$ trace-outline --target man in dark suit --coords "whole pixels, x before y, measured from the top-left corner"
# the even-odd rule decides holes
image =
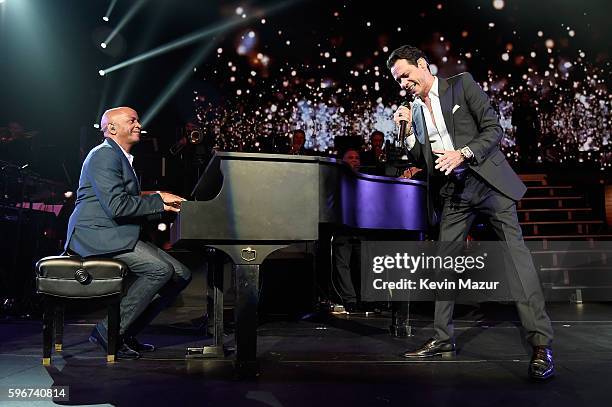
[[[509,165],[499,147],[503,133],[496,114],[487,96],[468,72],[446,79],[431,75],[428,62],[423,52],[413,46],[402,46],[391,53],[387,63],[395,80],[415,99],[412,107],[400,106],[393,117],[397,124],[403,121],[411,123],[406,143],[413,158],[424,166],[430,186],[430,196],[428,204],[430,221],[436,224],[438,216],[433,204],[435,191],[433,185],[440,185],[439,194],[442,208],[439,223],[439,242],[465,241],[472,223],[478,214],[486,214],[497,237],[509,245],[511,261],[522,284],[525,301],[517,301],[518,313],[533,349],[529,370],[530,378],[547,379],[554,373],[551,345],[553,332],[550,320],[546,313],[544,299],[537,274],[529,251],[524,243],[516,211],[516,202],[524,195],[526,188]],[[454,356],[455,350],[452,318],[454,301],[436,301],[434,323],[435,335],[418,349],[402,353],[405,358],[420,358],[438,356]]]
[[[132,165],[131,149],[140,139],[141,126],[136,111],[128,107],[118,107],[106,111],[102,116],[101,127],[105,138],[104,142],[91,150],[83,162],[75,206],[69,221],[65,249],[85,257],[92,256],[109,256],[124,262],[135,279],[122,299],[120,309],[120,332],[122,341],[118,354],[119,358],[138,358],[141,352],[154,350],[153,345],[141,344],[134,336],[165,307],[171,303],[192,278],[189,269],[171,256],[152,244],[139,239],[142,222],[148,218],[158,217],[164,212],[178,212],[183,198],[169,193],[160,192],[149,195],[141,195],[140,186]],[[107,321],[96,324],[89,340],[107,348]]]

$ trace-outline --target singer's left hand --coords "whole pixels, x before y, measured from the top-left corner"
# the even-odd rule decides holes
[[[464,162],[463,157],[459,151],[453,151],[440,150],[432,152],[438,156],[435,162],[435,169],[438,169],[448,175],[457,167]]]

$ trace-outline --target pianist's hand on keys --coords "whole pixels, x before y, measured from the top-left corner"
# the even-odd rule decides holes
[[[176,195],[166,192],[161,192],[157,192],[161,197],[164,203],[164,211],[179,212],[180,210],[181,202],[186,201],[186,199]]]

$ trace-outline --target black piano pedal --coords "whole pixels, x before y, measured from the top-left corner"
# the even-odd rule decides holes
[[[188,348],[187,348],[185,357],[188,359],[223,359],[225,356],[225,350],[223,346],[213,345],[209,346]]]
[[[406,337],[413,336],[412,329],[410,325],[409,312],[409,302],[393,302],[392,307],[392,318],[391,324],[389,328],[390,335],[394,337]]]
[[[390,335],[393,337],[399,337],[397,338],[415,336],[412,332],[412,328],[409,324],[405,324],[403,325],[390,325],[389,327]]]

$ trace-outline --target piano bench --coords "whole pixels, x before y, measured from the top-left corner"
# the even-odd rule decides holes
[[[122,261],[106,258],[84,258],[71,255],[69,256],[49,256],[38,261],[36,265],[36,292],[43,297],[43,365],[50,365],[53,343],[56,352],[62,352],[63,343],[64,311],[66,302],[72,299],[102,299],[108,306],[108,343],[107,362],[115,362],[119,336],[119,309],[123,288],[123,282],[128,270],[127,266]]]

